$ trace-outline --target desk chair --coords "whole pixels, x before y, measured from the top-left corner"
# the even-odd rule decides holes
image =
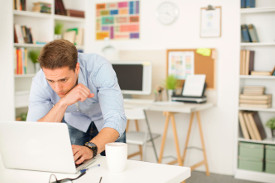
[[[126,119],[127,117],[126,136],[126,142],[127,144],[138,145],[140,150],[136,152],[129,155],[128,154],[128,158],[134,157],[135,156],[140,155],[141,160],[144,160],[144,156],[146,148],[146,144],[151,141],[155,155],[156,159],[158,162],[158,158],[154,142],[154,139],[161,136],[158,134],[152,134],[151,131],[147,118],[146,112],[142,109],[138,108],[133,108],[129,109],[125,109]],[[144,121],[146,122],[147,130],[146,132],[142,132],[139,130],[139,126],[138,121]],[[129,130],[130,121],[134,121],[135,123],[136,131],[129,131],[128,128]]]

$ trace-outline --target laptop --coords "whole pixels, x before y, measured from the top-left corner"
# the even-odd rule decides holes
[[[205,95],[206,86],[205,77],[207,76],[203,75],[190,75],[188,76],[187,76],[186,80],[182,88],[182,93],[179,95],[173,95],[171,98],[172,101],[184,102],[191,103],[204,103],[207,101],[207,97]]]
[[[75,164],[67,125],[63,123],[43,122],[26,122],[12,121],[10,122],[0,122],[0,152],[2,156],[2,160],[6,168],[19,169],[42,171],[51,172],[68,173],[73,174],[85,168],[94,162],[95,162],[96,158],[94,158],[83,163],[77,167]]]

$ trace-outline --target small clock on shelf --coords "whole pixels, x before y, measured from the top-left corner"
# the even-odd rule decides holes
[[[175,22],[179,15],[179,9],[176,4],[172,3],[174,2],[164,1],[166,2],[163,2],[158,6],[156,14],[159,22],[165,25],[169,25]]]

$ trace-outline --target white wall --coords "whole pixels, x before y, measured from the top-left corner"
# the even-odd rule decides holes
[[[1,99],[0,106],[0,121],[3,120],[13,120],[14,118],[14,96],[13,98],[14,84],[13,80],[14,74],[13,65],[12,60],[13,62],[13,55],[12,57],[13,51],[13,45],[11,40],[13,40],[13,22],[10,20],[13,20],[12,16],[12,1],[9,1],[1,0],[0,11],[0,27],[1,25],[0,32],[0,68],[0,95]]]
[[[180,16],[175,23],[169,26],[161,25],[156,19],[155,12],[157,7],[162,0],[140,0],[140,40],[127,40],[111,41],[111,44],[124,53],[128,53],[148,51],[150,53],[157,51],[163,51],[174,48],[198,48],[203,47],[216,48],[218,55],[216,69],[216,90],[207,93],[215,97],[216,105],[213,109],[201,112],[201,116],[210,171],[212,172],[226,174],[233,174],[234,168],[236,162],[235,155],[236,146],[237,112],[238,82],[237,84],[239,51],[239,8],[240,4],[239,0],[210,0],[212,1],[198,0],[193,1],[187,0],[170,0],[177,4],[180,10]],[[200,20],[200,8],[205,6],[209,3],[216,6],[222,6],[222,36],[219,38],[200,38],[199,34]],[[103,1],[96,0],[89,3],[87,14],[88,21],[86,32],[86,48],[87,52],[95,52],[100,53],[101,49],[105,45],[103,41],[95,41],[95,22],[94,17],[95,3]],[[178,114],[176,117],[178,134],[182,153],[189,120],[189,115]],[[149,115],[153,131],[162,133],[164,126],[164,118],[161,113],[151,112]],[[176,156],[173,139],[170,125],[164,155],[171,155]],[[202,159],[202,153],[195,150],[189,150],[185,165],[190,165]],[[200,142],[197,124],[191,133],[190,145],[200,146]],[[161,71],[165,70],[165,58],[157,60],[153,59],[155,65],[157,63]],[[154,162],[155,160],[151,148],[148,148],[147,159]],[[156,140],[158,152],[159,154],[160,144],[160,140]],[[205,170],[203,166],[199,170]],[[165,77],[165,72],[162,76]]]

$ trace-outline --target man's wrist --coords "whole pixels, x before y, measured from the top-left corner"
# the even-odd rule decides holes
[[[85,145],[87,147],[92,151],[93,155],[94,158],[97,154],[98,150],[98,149],[97,145],[91,142],[86,142]]]

